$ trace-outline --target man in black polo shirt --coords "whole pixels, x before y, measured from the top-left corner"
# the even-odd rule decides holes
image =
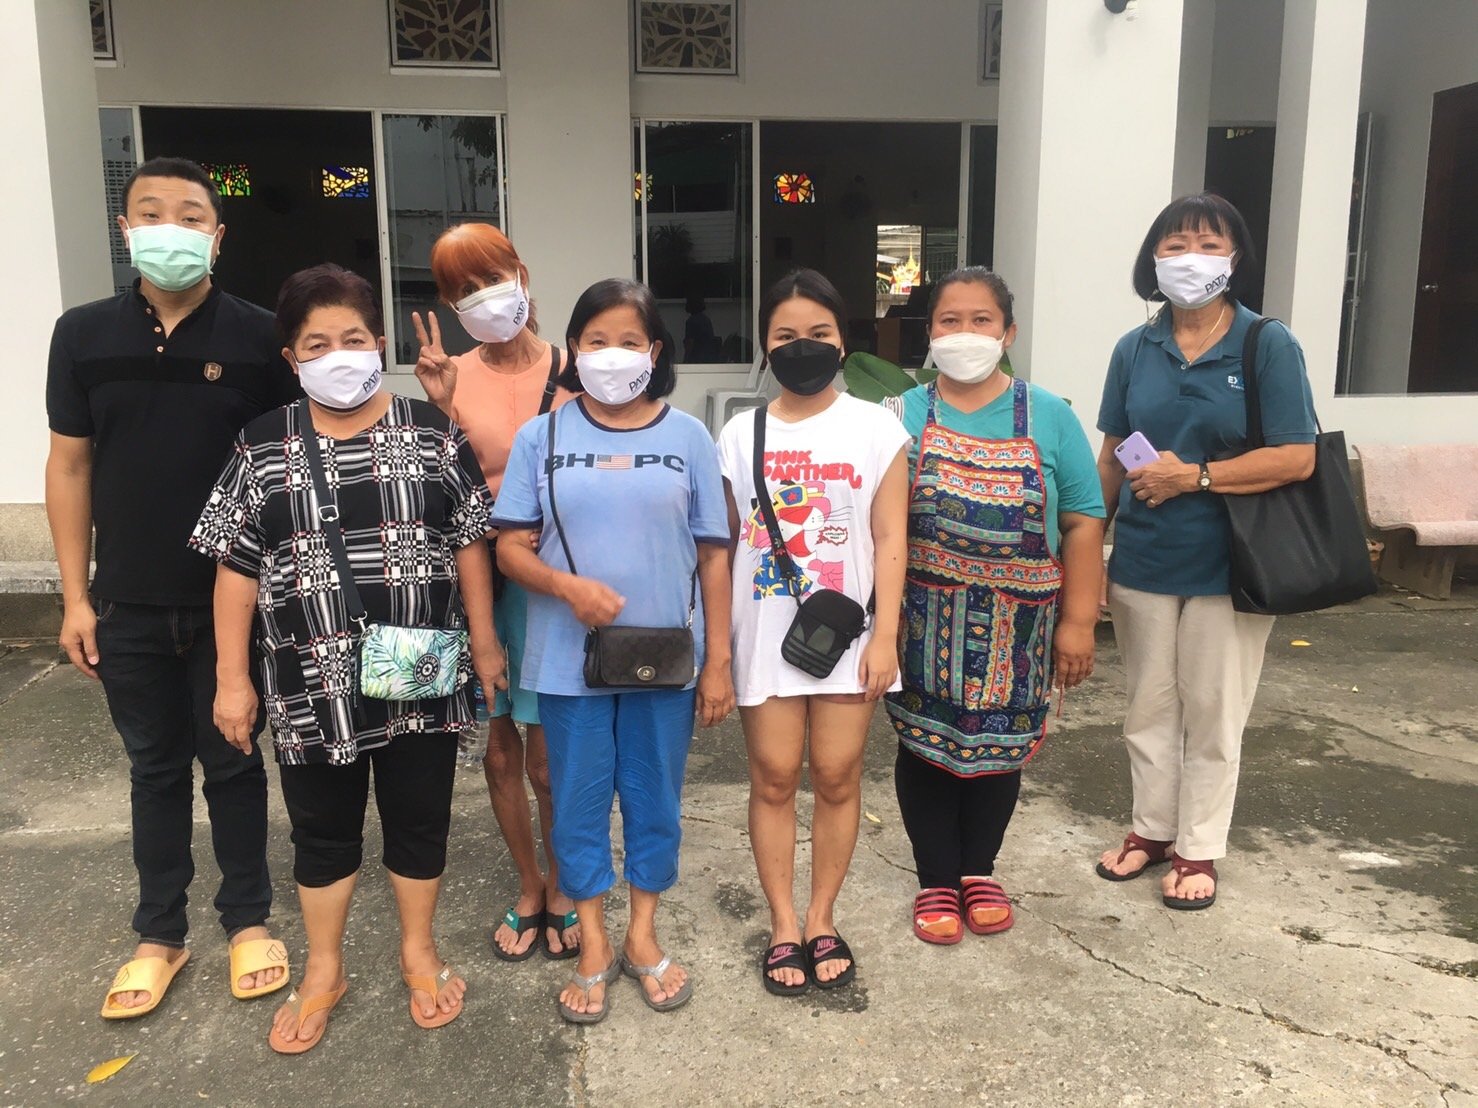
[[[288,983],[286,952],[265,929],[272,896],[266,861],[266,778],[259,747],[246,756],[227,742],[213,721],[216,658],[211,607],[215,566],[185,545],[235,436],[248,421],[301,395],[281,355],[272,314],[215,288],[209,274],[223,235],[220,198],[208,175],[194,162],[162,157],[145,162],[128,182],[120,225],[142,279],[121,295],[68,310],[57,322],[51,347],[46,396],[51,439],[45,497],[65,595],[61,644],[78,670],[100,680],[131,764],[133,852],[141,890],[132,925],[141,939],[135,955],[119,972],[103,1004],[104,1018],[128,1018],[152,1011],[185,959],[187,890],[194,872],[191,850],[194,759],[201,762],[215,855],[223,876],[215,904],[231,945],[233,994],[262,995]],[[96,527],[96,574],[88,592],[89,550]]]

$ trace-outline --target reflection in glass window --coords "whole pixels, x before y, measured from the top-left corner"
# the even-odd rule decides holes
[[[681,363],[748,363],[753,359],[752,216],[752,124],[737,122],[647,122],[645,126],[646,234],[644,243],[638,209],[636,253],[675,341]]]
[[[439,304],[429,262],[431,247],[439,235],[450,226],[466,222],[486,222],[502,227],[502,185],[499,155],[499,116],[440,116],[387,114],[383,118],[390,263],[390,307],[398,365],[414,365],[420,352],[411,322],[411,312],[440,309],[437,314],[446,351],[456,354],[470,349],[476,344],[458,325],[455,314]]]

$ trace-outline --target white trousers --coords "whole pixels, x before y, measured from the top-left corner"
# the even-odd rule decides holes
[[[1238,779],[1242,734],[1254,700],[1273,617],[1235,612],[1227,595],[1184,597],[1143,592],[1110,583],[1110,603],[1116,640],[1127,670],[1128,701],[1124,725],[1133,783],[1133,831],[1147,839],[1175,842],[1178,854],[1190,860],[1212,860],[1224,857]]]

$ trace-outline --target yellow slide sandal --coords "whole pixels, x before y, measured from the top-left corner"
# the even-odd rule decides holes
[[[234,997],[244,1000],[266,995],[285,987],[289,982],[289,962],[286,948],[280,940],[270,938],[243,941],[230,947],[231,990]],[[278,979],[263,986],[249,989],[240,989],[238,983],[242,977],[278,967],[283,971]]]
[[[113,1020],[137,1018],[151,1012],[159,1005],[177,973],[190,960],[187,948],[173,963],[161,956],[133,959],[120,968],[106,996],[100,1013],[102,1018]],[[125,1007],[113,1003],[114,996],[120,993],[134,991],[149,992],[150,1000],[136,1007]]]

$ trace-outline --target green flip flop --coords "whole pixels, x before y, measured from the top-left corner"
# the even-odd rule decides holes
[[[507,962],[521,962],[533,956],[541,947],[543,939],[542,922],[546,914],[541,911],[525,916],[519,916],[516,911],[516,906],[510,906],[505,913],[502,921],[521,938],[525,931],[536,930],[533,942],[522,953],[507,953],[496,942],[490,940],[493,952],[498,959]]]

